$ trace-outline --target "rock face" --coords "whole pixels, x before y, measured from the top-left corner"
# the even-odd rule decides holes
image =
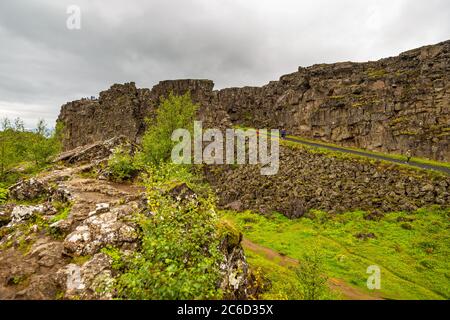
[[[408,149],[412,149],[414,155],[439,160],[450,161],[450,78],[450,41],[433,46],[425,47],[403,53],[398,57],[383,59],[377,62],[357,63],[346,62],[342,63],[317,65],[306,68],[299,68],[298,72],[283,76],[280,79],[260,88],[240,88],[226,89],[219,92],[219,100],[228,112],[233,123],[262,127],[286,128],[289,133],[344,145],[391,153],[405,153]]]
[[[92,100],[84,99],[68,103],[62,106],[58,121],[64,125],[64,150],[69,151],[81,146],[92,145],[123,135],[133,143],[139,143],[146,127],[146,118],[153,118],[161,97],[165,97],[171,92],[180,95],[189,91],[194,102],[199,103],[198,117],[205,122],[205,126],[223,124],[230,125],[226,111],[217,107],[213,103],[213,82],[209,80],[175,80],[173,81],[162,81],[151,89],[137,89],[135,83],[115,84],[108,90],[101,92],[98,100]]]
[[[422,207],[436,204],[448,207],[450,200],[450,178],[446,176],[433,176],[428,173],[398,166],[369,160],[310,151],[306,148],[292,148],[280,147],[280,172],[272,176],[261,176],[259,167],[250,165],[242,166],[204,166],[206,178],[214,188],[222,206],[228,209],[238,205],[240,211],[248,209],[267,213],[277,211],[291,218],[298,218],[308,214],[310,209],[322,210],[337,213],[359,210],[387,212],[402,211],[410,212]]]
[[[209,80],[184,80],[162,81],[151,89],[137,89],[133,83],[114,85],[108,90],[102,92],[97,101],[81,100],[63,105],[59,119],[66,127],[65,150],[123,135],[137,143],[145,129],[145,118],[153,116],[161,95],[165,96],[171,91],[180,95],[189,90],[194,101],[200,104],[198,117],[210,126],[220,127],[237,124],[263,128],[285,128],[290,133],[344,145],[391,153],[404,153],[410,148],[414,155],[439,160],[450,161],[450,94],[449,90],[450,58],[450,40],[442,43],[409,51],[395,57],[367,63],[343,63],[315,65],[281,77],[279,81],[273,81],[262,87],[231,88],[213,91],[213,82]]]

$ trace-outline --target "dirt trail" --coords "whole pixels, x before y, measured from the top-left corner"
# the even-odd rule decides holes
[[[249,250],[264,256],[270,260],[272,260],[285,267],[299,265],[299,261],[290,257],[282,255],[279,253],[269,248],[260,245],[253,242],[246,238],[243,238],[242,244],[245,249]],[[330,278],[328,284],[331,290],[335,291],[340,293],[345,300],[383,300],[382,298],[376,295],[370,295],[359,290],[359,289],[352,287],[346,283],[342,280],[334,278]]]

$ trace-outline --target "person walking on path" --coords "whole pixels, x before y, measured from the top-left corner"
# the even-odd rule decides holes
[[[282,129],[281,132],[281,138],[284,139],[286,138],[287,133],[285,129]]]
[[[406,158],[407,158],[406,163],[409,163],[411,159],[412,155],[412,153],[410,149],[408,149],[405,154]]]

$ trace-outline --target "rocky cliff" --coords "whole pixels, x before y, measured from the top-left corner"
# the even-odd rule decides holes
[[[315,138],[343,145],[391,153],[403,153],[410,148],[416,156],[439,160],[450,161],[450,86],[449,82],[450,66],[450,41],[405,52],[396,57],[384,59],[375,62],[323,64],[304,68],[261,87],[232,88],[214,91],[212,80],[184,80],[162,81],[151,89],[137,89],[133,83],[114,85],[108,90],[102,92],[97,101],[81,100],[63,105],[59,119],[66,127],[65,149],[69,149],[92,142],[111,138],[119,133],[137,142],[145,129],[145,117],[151,117],[158,105],[160,95],[165,97],[171,90],[179,94],[190,91],[194,101],[200,104],[199,117],[214,126],[226,126],[232,123],[256,127],[285,128],[292,134]]]

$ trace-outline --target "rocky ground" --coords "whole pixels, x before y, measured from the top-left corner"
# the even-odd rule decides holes
[[[111,258],[100,250],[107,246],[113,246],[123,251],[138,250],[140,245],[139,227],[133,220],[133,214],[146,211],[145,188],[134,184],[119,184],[108,181],[99,169],[106,160],[117,141],[108,141],[104,143],[87,146],[61,155],[58,159],[58,165],[32,179],[21,181],[10,189],[10,201],[5,205],[0,207],[0,299],[110,299],[114,297],[114,272]],[[234,298],[245,298],[248,267],[240,244],[232,248],[228,248],[225,238],[222,243],[224,248],[223,278],[222,287],[230,289]],[[95,176],[89,173],[95,168],[100,174]],[[238,269],[245,272],[236,273]]]

